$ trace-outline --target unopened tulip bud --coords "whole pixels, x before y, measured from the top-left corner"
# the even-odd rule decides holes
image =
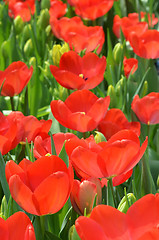
[[[127,196],[124,196],[119,204],[118,209],[120,211],[124,213],[126,213],[130,206],[135,202],[136,202],[136,198],[135,197],[132,193],[128,193]]]
[[[69,51],[69,47],[67,43],[64,43],[62,46],[58,44],[53,46],[52,52],[52,56],[54,65],[59,66],[60,59],[61,57],[64,53]]]
[[[97,131],[95,131],[96,134],[94,138],[96,143],[97,143],[97,144],[101,142],[106,141],[106,139],[102,133]]]
[[[4,41],[1,46],[1,52],[5,60],[6,59],[8,58],[10,54],[9,50],[10,40],[6,40],[8,41]]]
[[[80,240],[80,238],[77,233],[75,226],[74,224],[72,227],[71,225],[71,228],[69,230],[68,239],[71,240]]]
[[[45,29],[46,36],[49,37],[51,33],[52,36],[52,32],[51,25],[48,25]]]
[[[36,58],[35,57],[31,57],[29,61],[29,65],[34,67],[33,68],[34,70],[36,67]]]
[[[111,85],[109,85],[107,92],[107,96],[110,96],[110,103],[109,107],[112,108],[114,108],[116,105],[116,100],[117,102],[115,90],[113,86]]]
[[[114,48],[113,50],[113,54],[115,62],[118,64],[121,62],[123,50],[123,47],[121,43],[117,43]]]
[[[117,83],[115,87],[115,91],[118,97],[119,96],[121,95],[122,88],[123,90],[124,82],[124,77],[122,77]]]
[[[22,31],[24,27],[24,23],[21,17],[19,15],[14,19],[14,23],[16,34],[20,34]]]
[[[27,40],[27,41],[24,46],[24,52],[26,55],[27,56],[31,56],[34,51],[33,48],[32,39],[31,39]]]
[[[41,9],[47,9],[45,8],[50,9],[50,0],[42,0],[41,3]]]
[[[32,25],[29,24],[25,25],[25,26],[23,30],[23,41],[25,42],[30,38],[31,26]]]
[[[142,98],[147,95],[148,91],[148,83],[149,82],[145,81],[144,82],[141,93],[141,98]]]
[[[39,18],[37,23],[38,25],[41,29],[45,29],[49,24],[50,14],[49,15],[49,11],[46,7],[45,9],[41,10]]]
[[[157,186],[159,189],[159,176],[158,174],[157,182]]]

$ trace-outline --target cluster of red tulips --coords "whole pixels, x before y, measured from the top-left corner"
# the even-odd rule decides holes
[[[7,240],[59,240],[130,240],[159,240],[159,83],[158,70],[159,46],[159,39],[158,20],[159,4],[152,0],[148,1],[140,1],[98,0],[41,0],[6,0],[0,2],[0,145],[0,239]]]

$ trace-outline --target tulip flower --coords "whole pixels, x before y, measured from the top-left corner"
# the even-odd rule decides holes
[[[141,23],[139,20],[139,14],[135,12],[136,13],[129,13],[127,17],[120,18],[118,15],[115,15],[113,22],[113,31],[115,35],[119,38],[120,38],[120,31],[121,29],[126,39],[128,40],[128,36],[130,32],[135,31],[138,36],[139,36],[145,32],[148,28],[148,26],[153,27],[158,21],[158,17],[157,19],[153,13],[151,17],[150,14],[148,14],[144,12],[140,12]],[[146,21],[146,16],[148,19],[148,24]]]
[[[48,121],[43,120],[39,120],[35,117],[31,115],[29,116],[24,116],[21,112],[15,111],[13,112],[11,112],[7,117],[7,119],[10,123],[15,122],[18,127],[20,134],[21,132],[21,137],[20,141],[22,142],[26,142],[26,138],[29,143],[34,140],[37,135],[40,135],[43,139],[49,136],[48,133],[50,129],[52,122],[52,120],[46,120]]]
[[[134,53],[143,58],[150,59],[154,59],[159,58],[159,31],[155,30],[147,30],[141,35],[139,36],[135,33],[137,32],[131,32],[129,35],[128,39],[132,48],[133,48]]]
[[[77,17],[70,18],[64,17],[58,20],[56,18],[52,18],[50,22],[50,24],[52,28],[53,33],[57,38],[62,39],[69,44],[70,48],[79,53],[83,50],[86,50],[86,53],[95,50],[97,47],[97,51],[98,55],[101,51],[105,40],[105,37],[103,29],[101,26],[93,26],[95,27],[89,26],[85,26],[80,18],[76,16]]]
[[[0,235],[1,239],[6,240],[12,240],[16,239],[21,240],[36,240],[33,226],[28,216],[23,212],[17,212],[12,215],[5,221],[4,219],[0,218]]]
[[[33,71],[33,67],[28,68],[26,64],[20,61],[16,62],[14,62],[10,64],[8,68],[7,67],[4,71],[0,71],[0,87],[2,87],[1,93],[2,94],[0,95],[13,97],[14,95],[18,95],[24,88],[28,83],[31,78]]]
[[[41,136],[37,136],[34,141],[34,148],[33,150],[35,158],[38,158],[44,156],[49,153],[51,154],[51,137],[48,137],[44,139],[43,140]],[[52,135],[56,151],[56,154],[59,155],[62,149],[64,142],[69,139],[73,138],[77,138],[77,136],[71,133],[61,133],[63,132],[54,134]]]
[[[35,11],[35,0],[28,0],[24,1],[16,0],[9,0],[8,13],[10,17],[15,18],[18,16],[20,16],[23,20],[23,21],[27,22],[31,20],[31,15],[34,15]]]
[[[23,129],[16,124],[16,123],[12,121],[10,122],[6,116],[5,117],[1,111],[0,114],[0,150],[2,154],[3,155],[4,155],[17,146],[21,140],[21,136],[23,133]]]
[[[74,180],[73,185],[73,187],[70,195],[71,203],[75,211],[80,215],[84,215],[85,210],[86,208],[86,213],[87,215],[90,214],[93,208],[94,200],[97,193],[97,199],[96,204],[100,204],[102,199],[101,184],[99,180],[97,179],[87,179],[89,180],[84,180],[81,182],[78,180]]]
[[[59,18],[63,17],[66,13],[67,9],[67,5],[62,2],[63,1],[55,0],[51,0],[50,3],[50,8],[49,10],[50,18],[54,17],[52,18]]]
[[[159,236],[159,231],[158,227],[159,223],[159,215],[157,214],[159,210],[159,194],[154,195],[148,194],[137,201],[129,208],[126,214],[110,206],[104,205],[99,205],[94,208],[89,218],[87,217],[81,216],[76,220],[75,225],[78,234],[81,240],[95,240],[101,238],[99,239],[108,240],[106,239],[113,240],[121,239],[124,240],[139,240],[150,239],[157,240]]]
[[[63,102],[60,100],[53,100],[51,103],[51,110],[54,116],[59,122],[59,123],[68,128],[82,132],[90,131],[94,130],[102,119],[104,118],[108,108],[110,100],[109,96],[104,98],[99,98],[94,94],[91,91],[83,89],[85,90],[79,90],[74,92]]]
[[[73,166],[79,174],[81,176],[84,178],[87,176],[98,178],[112,178],[124,174],[133,169],[134,166],[139,162],[143,155],[146,149],[148,142],[147,137],[140,148],[140,141],[137,135],[133,131],[129,130],[121,130],[115,134],[106,142],[101,142],[96,144],[92,141],[81,140],[81,144],[77,147],[76,140],[71,139],[67,141],[65,145],[66,151],[71,161]],[[86,141],[83,145],[82,141]]]
[[[77,15],[78,15],[82,18],[86,19],[95,20],[95,19],[100,17],[104,15],[112,8],[114,1],[115,0],[99,0],[95,1],[93,0],[88,1],[82,0],[75,0],[77,1],[73,1],[73,5],[75,7],[75,11]],[[72,1],[67,1],[71,3]]]
[[[138,95],[135,96],[132,102],[131,107],[134,112],[137,116],[141,122],[149,125],[150,124],[158,124],[159,122],[159,93],[155,92],[151,92],[151,93],[147,95],[140,99]]]
[[[140,123],[138,122],[129,122],[122,111],[119,109],[111,108],[113,109],[108,110],[105,117],[100,123],[98,126],[98,130],[105,136],[108,141],[109,139],[109,138],[119,131],[125,129],[129,129],[133,131],[139,136],[140,134]]]
[[[61,56],[59,68],[55,66],[51,65],[50,68],[51,72],[59,84],[69,89],[91,89],[97,86],[103,79],[106,66],[106,59],[104,56],[100,58],[94,53],[87,53],[82,57],[80,57],[77,53],[73,51],[70,51],[65,53]]]
[[[133,74],[135,73],[138,67],[138,60],[134,58],[131,58],[127,59],[125,55],[123,62],[124,66],[124,73],[127,78],[129,77],[130,73]]]
[[[35,162],[31,162],[27,159],[23,159],[18,165],[13,161],[11,160],[7,162],[5,171],[7,180],[11,194],[14,200],[18,203],[21,208],[30,213],[36,215],[41,215],[52,214],[58,212],[64,205],[69,197],[72,186],[73,178],[73,174],[71,166],[68,169],[63,160],[56,156],[52,155],[39,158]]]

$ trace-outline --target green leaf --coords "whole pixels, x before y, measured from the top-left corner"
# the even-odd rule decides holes
[[[47,240],[62,240],[62,239],[51,233],[47,231],[45,231],[44,235],[44,239]]]
[[[64,161],[68,168],[69,164],[69,161],[68,156],[65,149],[65,141],[62,148],[62,149],[59,155],[60,158]]]
[[[7,202],[9,201],[10,195],[9,187],[6,179],[5,172],[5,163],[2,155],[0,151],[0,180],[4,193],[6,197]]]

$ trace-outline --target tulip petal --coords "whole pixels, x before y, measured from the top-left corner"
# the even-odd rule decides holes
[[[104,231],[103,230],[99,224],[93,220],[89,218],[81,216],[76,220],[75,225],[77,232],[81,240],[95,240],[99,239],[99,235],[100,236],[100,240],[108,240],[108,239],[105,235]]]
[[[16,240],[14,239],[23,240],[35,240],[35,235],[33,227],[29,218],[24,212],[16,212],[16,213],[9,217],[6,221],[7,225],[8,225],[9,233],[9,240]],[[32,237],[26,238],[25,239],[26,233],[27,230],[28,232],[28,227],[29,227],[31,231],[32,228]]]
[[[9,237],[9,232],[8,227],[4,219],[0,218],[0,239],[5,240],[10,240]]]
[[[51,214],[58,212],[64,205],[66,202],[69,196],[70,190],[70,185],[68,176],[69,175],[64,172],[58,172],[51,175],[47,178],[36,188],[34,192],[34,196],[38,203],[39,207],[40,215]],[[50,190],[51,188],[51,192]]]
[[[33,214],[38,215],[39,213],[39,211],[35,208],[37,208],[34,203],[33,196],[33,194],[29,188],[23,183],[18,175],[14,175],[10,177],[9,182],[9,188],[12,196],[14,200],[18,203],[21,208],[25,209],[25,211],[26,211]]]

